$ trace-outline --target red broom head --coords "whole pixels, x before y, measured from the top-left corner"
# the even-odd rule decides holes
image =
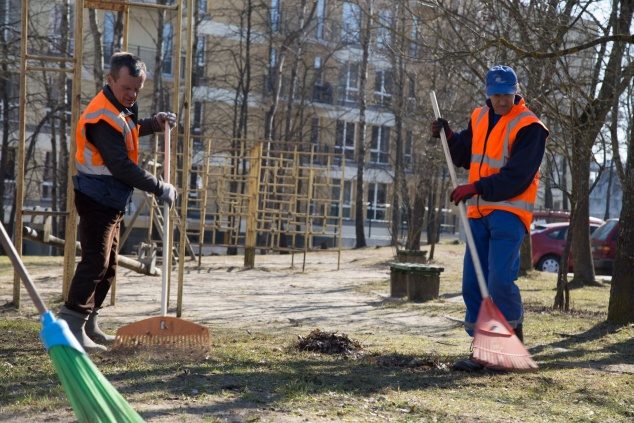
[[[528,352],[500,311],[489,296],[482,301],[475,327],[473,345],[473,359],[487,368],[510,371],[532,371],[538,368]]]

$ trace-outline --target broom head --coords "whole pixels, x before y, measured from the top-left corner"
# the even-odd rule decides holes
[[[117,330],[114,346],[116,348],[132,348],[144,345],[147,346],[171,346],[181,348],[205,348],[209,346],[210,342],[209,330],[204,326],[178,318],[166,316],[145,319],[122,327]]]
[[[79,422],[104,422],[139,423],[144,421],[140,416],[110,383],[91,361],[70,331],[66,323],[62,320],[56,320],[51,312],[47,311],[41,316],[42,328],[40,335],[70,403]]]
[[[487,368],[499,370],[514,371],[532,371],[538,368],[537,364],[533,361],[529,353],[515,334],[513,329],[493,302],[491,298],[487,297],[483,299],[475,326],[473,345],[473,359]]]

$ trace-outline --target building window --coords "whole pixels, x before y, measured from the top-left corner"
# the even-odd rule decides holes
[[[409,130],[406,132],[406,136],[404,148],[404,158],[403,162],[405,169],[410,169],[412,165],[412,160],[413,138],[413,131]]]
[[[266,78],[266,90],[265,88],[266,93],[272,93],[275,81],[275,70],[277,62],[277,52],[275,48],[271,48],[269,53],[269,57],[268,70]]]
[[[359,67],[358,63],[348,63],[344,68],[340,81],[342,94],[340,102],[341,104],[356,105],[358,100],[359,88]]]
[[[409,55],[413,58],[418,58],[419,54],[419,47],[418,43],[419,31],[419,22],[417,17],[412,20],[412,27],[410,35],[410,40],[411,38],[409,49]]]
[[[333,100],[333,89],[331,84],[323,79],[323,66],[321,57],[317,56],[314,61],[315,83],[313,87],[313,101],[321,103],[332,104]]]
[[[318,0],[316,8],[316,17],[315,15],[316,23],[315,37],[318,39],[324,39],[325,27],[326,0]]]
[[[375,103],[380,106],[387,107],[391,106],[392,92],[392,71],[387,70],[376,72],[375,79],[375,90],[374,95]]]
[[[343,184],[343,195],[341,200],[342,212],[342,217],[345,219],[350,219],[351,215],[352,191],[352,181],[346,180]],[[332,194],[331,198],[335,201],[331,202],[330,214],[333,218],[337,218],[339,215],[339,200],[341,197],[341,180],[336,178],[332,180]]]
[[[349,122],[338,120],[336,124],[335,154],[340,154],[343,152],[346,160],[354,160],[355,144],[355,130],[356,126],[354,122]]]
[[[361,13],[359,5],[348,2],[343,3],[342,41],[349,44],[360,44]]]
[[[377,46],[382,47],[389,47],[391,40],[392,14],[390,10],[385,9],[378,12],[378,28],[376,38],[376,42]]]
[[[370,154],[370,162],[374,164],[389,164],[389,148],[390,128],[386,126],[372,126],[372,140]]]
[[[195,65],[199,67],[204,67],[205,65],[205,37],[206,36],[202,35],[196,37],[196,52]]]
[[[367,218],[370,220],[386,220],[386,212],[388,205],[386,202],[387,198],[387,184],[381,183],[368,183],[368,197]]]
[[[311,125],[310,140],[312,144],[319,145],[320,129],[320,121],[318,117],[313,117],[311,120]]]
[[[207,12],[207,0],[198,0],[197,5],[198,3],[198,10],[200,15],[205,15]]]
[[[166,23],[163,29],[163,44],[162,48],[163,58],[163,73],[168,75],[172,75],[172,57],[173,35],[173,31],[171,23]]]
[[[52,198],[53,182],[49,181],[43,181],[41,184],[41,193],[42,197],[41,200],[48,200],[48,201],[52,200]]]
[[[203,103],[199,101],[195,101],[197,102],[194,102],[193,125],[194,131],[196,131],[200,132],[201,130],[203,119]]]
[[[272,32],[279,32],[281,24],[281,0],[271,0],[270,14],[270,18],[271,28]]]
[[[116,18],[113,12],[105,12],[103,20],[104,21],[103,38],[103,52],[104,64],[109,67],[110,59],[114,52],[114,36],[116,21],[115,23]]]

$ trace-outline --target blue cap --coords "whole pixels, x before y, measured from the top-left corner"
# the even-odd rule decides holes
[[[486,75],[486,95],[489,97],[495,94],[516,94],[518,90],[518,84],[517,77],[514,71],[511,67],[500,65],[496,65],[489,69]]]

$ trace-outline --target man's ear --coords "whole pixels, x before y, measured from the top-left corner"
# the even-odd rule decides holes
[[[106,82],[109,86],[110,85],[114,82],[114,80],[111,74],[109,72],[106,77]]]

